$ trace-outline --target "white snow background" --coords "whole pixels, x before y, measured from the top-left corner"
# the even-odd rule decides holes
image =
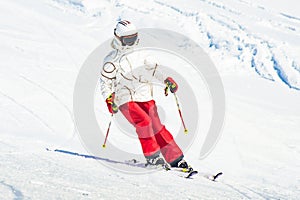
[[[300,61],[300,27],[299,2],[295,0],[280,1],[262,0],[188,0],[117,0],[113,1],[99,0],[1,0],[0,5],[0,105],[0,199],[298,199],[300,195]],[[222,136],[214,151],[205,160],[197,160],[204,137],[198,136],[192,146],[185,154],[189,163],[200,171],[212,173],[223,171],[223,175],[218,182],[212,182],[200,176],[190,179],[184,179],[164,171],[142,175],[130,175],[108,169],[95,160],[61,153],[46,151],[46,148],[67,150],[87,155],[75,130],[72,107],[74,84],[80,68],[86,58],[102,42],[112,37],[113,28],[119,19],[126,19],[134,22],[138,28],[164,28],[182,33],[196,41],[210,56],[219,71],[224,85],[226,97],[226,118]],[[102,98],[98,104],[105,106]],[[113,132],[109,137],[114,138]]]

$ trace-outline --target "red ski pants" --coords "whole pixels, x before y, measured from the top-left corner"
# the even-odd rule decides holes
[[[170,132],[162,125],[157,112],[157,108],[154,100],[146,102],[135,102],[131,101],[120,106],[120,110],[128,121],[136,128],[136,132],[140,141],[145,158],[146,157],[150,157],[159,152],[160,151],[168,163],[171,163],[184,155],[174,140]]]

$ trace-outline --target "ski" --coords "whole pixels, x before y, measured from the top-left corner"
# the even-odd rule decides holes
[[[182,177],[189,178],[190,178],[195,175],[198,174],[203,177],[211,181],[212,181],[216,182],[219,177],[224,173],[220,172],[219,172],[215,174],[209,174],[201,172],[200,174],[197,170],[194,170],[190,165],[189,168],[180,168],[170,167],[168,166],[164,168],[168,171],[170,170],[183,173],[187,173],[187,175]]]
[[[187,176],[184,177],[186,178],[190,178],[195,175],[198,174],[198,171],[192,170],[194,171],[188,172]]]
[[[208,174],[198,173],[198,171],[194,170],[191,171],[187,173],[189,174],[185,177],[188,178],[189,178],[193,176],[194,175],[199,174],[203,177],[211,181],[216,182],[217,182],[217,179],[224,173],[220,172],[216,173],[218,174]]]
[[[139,161],[135,159],[130,159],[132,160],[125,160],[124,163],[130,166],[134,166],[147,169],[165,169],[165,166],[163,165],[152,165],[145,163]]]
[[[152,169],[165,169],[163,170],[168,171],[179,172],[176,174],[180,177],[183,177],[188,179],[197,174],[198,174],[198,171],[194,170],[191,167],[187,168],[174,168],[169,166],[169,164],[157,165],[150,165],[146,163],[143,163],[135,159],[130,159],[132,160],[127,160],[124,162],[130,164],[128,165],[144,166],[145,168]]]
[[[198,171],[193,169],[194,168],[188,167],[190,168],[171,168],[171,170],[185,174],[183,175],[179,175],[185,178],[190,179],[195,175],[198,174]]]
[[[215,175],[213,177],[212,181],[216,181],[217,178],[223,174],[223,172],[220,172]]]
[[[207,178],[207,179],[212,181],[215,182],[216,182],[218,178],[222,175],[223,175],[223,172],[218,172],[217,174],[211,175],[203,175],[203,177]]]
[[[134,167],[138,167],[147,169],[162,169],[166,171],[175,172],[178,176],[183,177],[189,179],[193,178],[197,174],[211,181],[212,181],[216,182],[219,177],[224,173],[220,172],[216,173],[218,174],[212,174],[202,173],[204,172],[199,173],[198,171],[193,169],[192,167],[186,168],[180,168],[170,167],[169,164],[159,165],[158,166],[152,165],[147,165],[147,164],[135,159],[128,160],[122,161],[124,162],[118,161],[110,160],[106,158],[99,157],[91,155],[83,154],[66,150],[58,149],[54,149],[46,148],[46,151],[55,152],[84,158],[112,162],[118,164],[123,164],[128,165]]]

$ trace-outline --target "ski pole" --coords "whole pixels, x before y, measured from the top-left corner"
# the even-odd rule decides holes
[[[107,140],[111,125],[113,116],[113,114],[112,112],[110,120],[106,134],[106,136],[104,142],[102,146],[104,148],[106,148],[106,144]]]
[[[188,132],[187,128],[186,128],[182,115],[178,100],[177,95],[176,96],[175,92],[173,93],[175,98],[179,114],[184,128],[184,133],[187,134]],[[165,96],[168,96],[168,92],[169,86],[170,85],[166,84],[165,91]]]
[[[188,132],[188,131],[185,125],[182,115],[178,100],[177,95],[174,93],[176,92],[173,93],[175,98],[178,110],[180,116],[184,129],[184,133],[187,134]]]

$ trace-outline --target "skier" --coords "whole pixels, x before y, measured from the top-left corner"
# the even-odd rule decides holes
[[[178,84],[170,77],[166,77],[159,71],[157,62],[151,57],[136,56],[140,52],[133,52],[134,48],[139,42],[137,29],[131,22],[124,20],[118,22],[114,30],[114,38],[111,43],[113,50],[105,57],[100,78],[102,94],[106,100],[107,107],[110,113],[115,114],[119,109],[126,119],[135,127],[147,164],[152,165],[163,165],[166,161],[171,167],[188,168],[188,164],[183,158],[183,153],[174,140],[171,134],[161,122],[157,112],[157,107],[153,97],[152,84],[154,79],[158,80],[167,85],[171,92],[174,93],[178,90]],[[133,69],[135,61],[142,58],[143,62],[142,67],[137,70]],[[160,156],[163,155],[164,159]]]

